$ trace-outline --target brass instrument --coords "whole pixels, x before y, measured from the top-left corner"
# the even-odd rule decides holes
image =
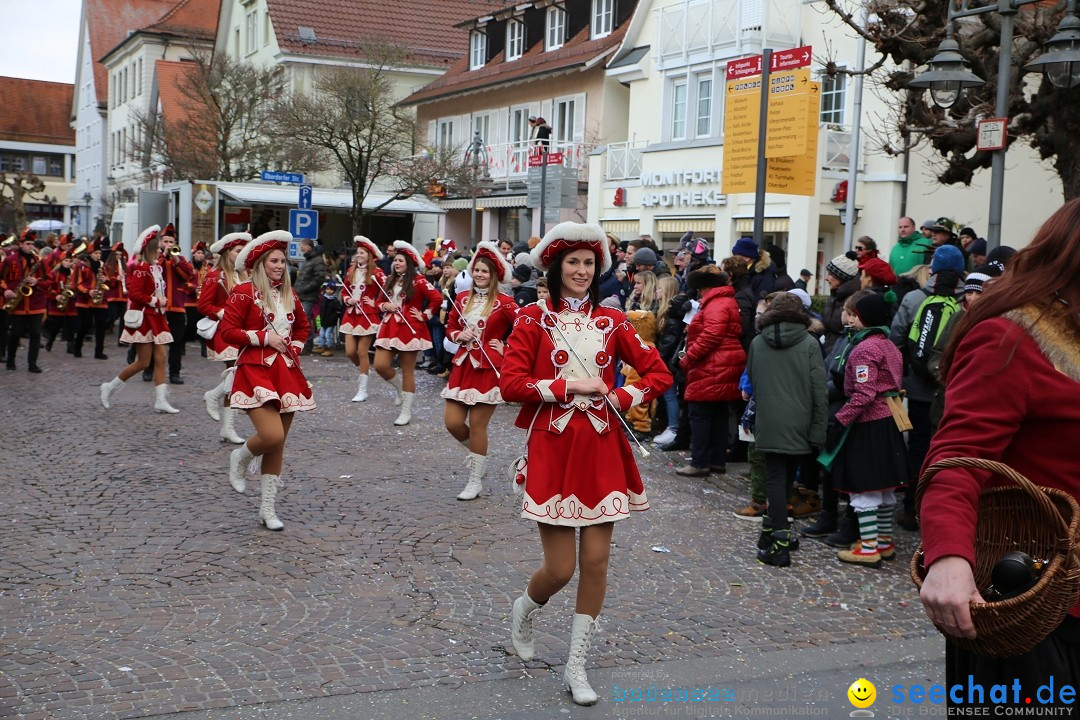
[[[21,303],[23,298],[30,297],[33,293],[33,287],[29,284],[35,273],[42,263],[40,256],[30,267],[27,273],[15,289],[15,296],[6,302],[4,306],[4,311],[12,311]]]
[[[17,236],[12,235],[7,237],[0,241],[0,249],[6,249],[16,244]]]
[[[168,253],[174,257],[179,256],[182,252],[180,246],[174,245],[169,248]]]
[[[72,287],[76,275],[77,267],[73,266],[68,274],[68,277],[64,284],[64,287],[56,301],[57,308],[62,312],[65,311],[68,304],[75,293]]]
[[[106,281],[107,279],[104,270],[104,263],[102,263],[99,268],[97,275],[94,289],[90,291],[89,295],[92,304],[99,305],[103,302],[105,294],[109,291],[109,286]]]

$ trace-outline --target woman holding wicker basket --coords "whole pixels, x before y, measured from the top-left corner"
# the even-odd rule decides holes
[[[921,600],[928,616],[948,637],[946,672],[947,684],[974,682],[988,687],[1018,681],[1027,694],[1050,681],[1073,682],[1080,676],[1080,606],[1075,591],[1064,592],[1055,607],[1068,614],[1036,645],[1024,654],[987,644],[984,652],[973,652],[970,643],[993,638],[994,628],[973,623],[973,609],[981,613],[990,590],[980,569],[999,559],[1000,549],[976,562],[977,517],[980,535],[987,530],[987,506],[980,508],[980,494],[995,483],[987,470],[969,467],[931,467],[937,462],[968,458],[1002,463],[1039,486],[1063,490],[1056,507],[1071,505],[1068,495],[1080,499],[1080,351],[1080,199],[1064,205],[1042,225],[1029,246],[1015,255],[1002,278],[995,280],[957,325],[942,360],[941,375],[946,380],[945,413],[927,457],[919,507],[923,544]],[[1075,577],[1077,558],[1068,552],[1076,542],[1074,521],[1066,534],[1053,527],[1051,545],[1066,535],[1062,578]],[[1004,601],[999,617],[1016,616],[1022,608]],[[1053,590],[1046,585],[1038,591],[1043,594]]]

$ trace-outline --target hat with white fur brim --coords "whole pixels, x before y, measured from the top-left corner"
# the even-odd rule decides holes
[[[276,249],[287,253],[288,246],[293,238],[289,232],[281,230],[275,230],[259,236],[247,244],[236,258],[235,266],[238,271],[250,270],[261,256]]]
[[[612,266],[611,256],[607,249],[608,239],[600,225],[567,221],[557,225],[549,231],[530,253],[533,266],[540,271],[547,271],[557,255],[566,250],[588,249],[593,251],[600,261],[600,273],[607,272]]]
[[[161,229],[160,226],[155,224],[143,230],[138,237],[134,245],[133,253],[137,255],[141,254],[149,241],[155,238],[159,235]]]
[[[400,252],[409,255],[417,269],[421,273],[425,272],[426,266],[417,250],[409,243],[401,240],[396,240],[393,244],[394,252]]]
[[[252,240],[252,236],[246,232],[240,232],[236,233],[231,233],[227,234],[210,246],[210,251],[216,255],[233,248],[238,245],[245,245]]]
[[[497,270],[498,278],[498,282],[502,283],[506,282],[510,279],[513,269],[510,264],[500,252],[497,245],[489,241],[480,241],[468,266],[469,275],[471,276],[477,259],[482,256],[487,257],[495,263]]]
[[[362,235],[358,235],[353,238],[354,245],[357,249],[362,248],[366,250],[370,256],[377,260],[382,258],[383,254],[373,241]]]

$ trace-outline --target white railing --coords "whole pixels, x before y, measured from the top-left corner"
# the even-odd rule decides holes
[[[528,174],[530,154],[535,153],[535,147],[530,140],[516,142],[493,144],[485,147],[489,177],[495,181],[504,181],[508,186],[510,182],[524,180]],[[578,170],[581,175],[588,166],[588,158],[584,144],[580,143],[551,140],[548,153],[561,153],[563,157],[563,167]]]
[[[648,143],[638,141],[607,144],[606,180],[622,180],[639,178],[641,173],[641,156],[642,150]]]
[[[825,136],[825,154],[823,165],[824,169],[847,171],[849,166],[851,139],[851,132],[847,130],[840,130],[829,128],[823,128]],[[865,136],[861,136],[860,140],[858,170],[865,171],[865,159],[866,151]]]

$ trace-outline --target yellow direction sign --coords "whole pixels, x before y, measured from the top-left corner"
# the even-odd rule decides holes
[[[727,98],[725,111],[722,186],[722,193],[750,193],[755,192],[757,160],[757,151],[760,128],[759,122],[761,78],[760,74],[728,81],[726,85]]]
[[[778,72],[770,76],[769,82],[770,88],[765,154],[767,158],[786,157],[801,155],[806,152],[807,138],[805,121],[808,103],[813,102],[816,108],[818,95],[811,99],[809,91],[810,79],[810,68],[800,68],[793,70]]]
[[[769,158],[766,187],[766,192],[811,196],[816,195],[816,181],[818,166],[818,149],[820,82],[807,82],[807,90],[808,100],[803,111],[802,128],[806,140],[804,153],[786,157]]]

